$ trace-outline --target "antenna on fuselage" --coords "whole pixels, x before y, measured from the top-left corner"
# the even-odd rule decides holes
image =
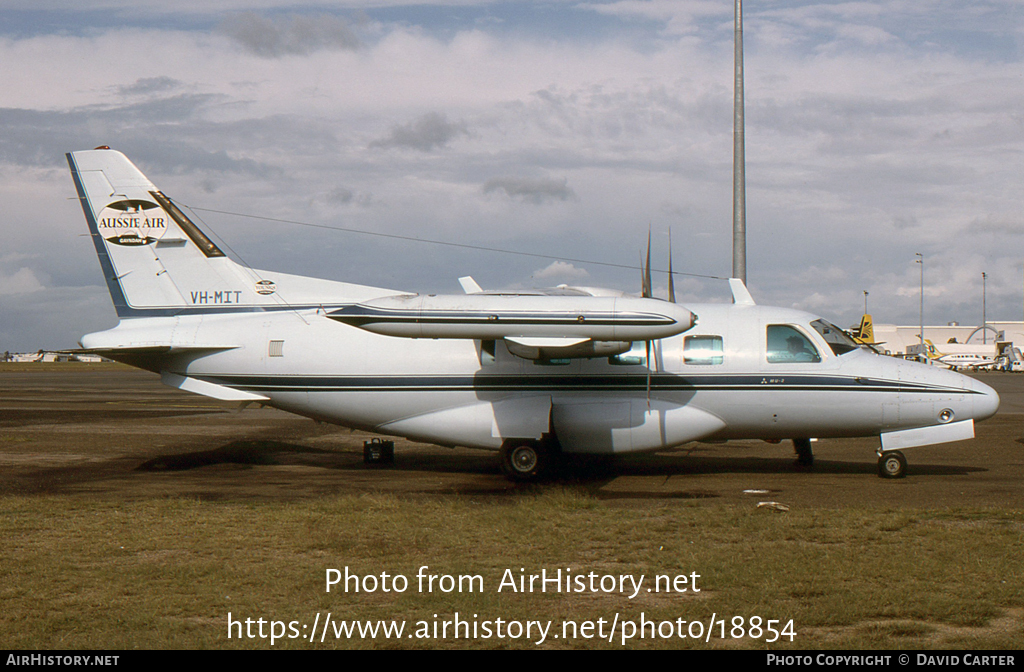
[[[745,187],[744,94],[742,16],[742,0],[735,0],[734,41],[734,127],[733,198],[733,254],[732,277],[740,279],[746,284],[747,277],[746,266]]]

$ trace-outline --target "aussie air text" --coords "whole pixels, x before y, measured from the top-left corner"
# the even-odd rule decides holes
[[[164,217],[128,216],[120,216],[118,217],[106,217],[99,220],[98,224],[99,228],[108,229],[162,229],[166,228]]]

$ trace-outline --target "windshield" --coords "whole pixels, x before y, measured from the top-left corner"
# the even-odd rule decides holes
[[[840,328],[822,319],[811,322],[811,326],[823,337],[836,356],[845,354],[854,350],[858,349],[859,345]]]

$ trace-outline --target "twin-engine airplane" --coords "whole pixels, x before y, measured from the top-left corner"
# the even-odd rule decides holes
[[[420,441],[500,451],[503,469],[514,480],[531,480],[547,474],[562,453],[619,454],[663,449],[698,440],[751,439],[792,440],[802,464],[813,462],[810,438],[880,436],[879,474],[888,477],[903,477],[907,462],[898,449],[973,438],[974,422],[994,415],[1000,402],[994,389],[958,373],[874,354],[827,321],[802,311],[756,305],[741,281],[732,279],[733,305],[682,305],[613,291],[569,287],[513,293],[483,291],[470,277],[461,279],[465,295],[425,295],[250,269],[233,261],[121,153],[104,148],[68,154],[69,165],[120,323],[113,329],[84,336],[80,344],[88,351],[158,373],[169,386],[223,400],[260,403],[332,423]]]

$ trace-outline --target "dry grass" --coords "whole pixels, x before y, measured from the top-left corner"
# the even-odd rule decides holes
[[[54,497],[7,497],[0,499],[2,648],[131,648],[270,647],[269,639],[229,639],[227,617],[293,621],[311,628],[318,613],[337,619],[403,619],[409,624],[475,614],[481,619],[531,620],[600,619],[697,620],[738,616],[795,621],[796,640],[775,643],[778,648],[1017,648],[1023,640],[1022,513],[997,510],[939,511],[801,511],[782,514],[682,500],[625,506],[597,500],[571,487],[557,487],[505,498],[408,499],[372,494],[282,503],[233,503],[172,499],[122,503]],[[656,575],[699,574],[700,593],[622,595],[496,592],[505,569],[530,573],[571,567],[573,574]],[[347,639],[277,639],[274,648],[433,647],[535,647],[528,639]],[[405,593],[324,591],[326,569],[347,567],[359,575],[403,574],[411,581]],[[414,578],[423,564],[436,574],[482,576],[484,592],[420,593]],[[658,639],[633,640],[631,647],[764,647],[764,640],[731,640],[726,640]],[[620,647],[620,641],[547,639],[544,647]]]

